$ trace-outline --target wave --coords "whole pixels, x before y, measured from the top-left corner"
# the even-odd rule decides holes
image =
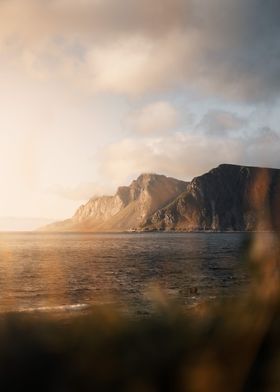
[[[64,312],[71,311],[77,311],[86,309],[90,307],[90,304],[79,303],[77,304],[60,305],[56,306],[45,306],[30,308],[21,308],[16,311],[20,313],[41,312],[57,312],[66,311]]]

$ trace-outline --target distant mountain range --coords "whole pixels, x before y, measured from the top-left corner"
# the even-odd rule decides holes
[[[128,186],[123,186],[119,188],[114,196],[95,197],[79,208],[72,218],[45,226],[40,230],[51,231],[82,231],[105,232],[134,231],[170,230],[179,231],[237,231],[272,230],[280,228],[280,170],[274,169],[223,164],[196,178],[191,181],[187,182],[156,174],[142,174]]]

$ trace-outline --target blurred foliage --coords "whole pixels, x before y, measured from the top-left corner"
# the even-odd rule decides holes
[[[29,314],[11,314],[0,317],[0,368],[1,390],[6,391],[122,391],[144,392],[163,391],[217,392],[246,391],[280,391],[280,335],[279,246],[278,236],[274,236],[264,244],[261,234],[247,245],[243,257],[252,267],[252,272],[255,276],[247,293],[238,298],[223,301],[215,305],[202,305],[186,313],[170,304],[159,303],[157,310],[151,317],[132,319],[107,307],[93,307],[89,313],[73,317],[48,317],[39,313]]]

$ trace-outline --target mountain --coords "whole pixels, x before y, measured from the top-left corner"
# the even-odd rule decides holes
[[[143,226],[149,217],[157,211],[173,201],[178,196],[187,189],[188,182],[182,181],[162,175],[152,174],[142,174],[128,186],[119,187],[115,195],[111,196],[94,197],[86,204],[81,206],[77,211],[72,218],[43,227],[41,230],[62,231],[120,231],[137,229]]]
[[[280,229],[280,170],[274,169],[223,164],[196,178],[189,183],[157,174],[142,174],[128,186],[119,187],[114,196],[105,196],[92,198],[87,204],[81,206],[72,218],[46,226],[42,230],[63,231],[117,231],[138,230],[142,231],[159,230],[194,231],[243,231]]]
[[[189,231],[204,230],[239,231],[280,229],[280,170],[223,164],[201,176],[194,178],[189,184],[186,190],[168,205],[154,213],[144,224],[145,230],[180,230]]]

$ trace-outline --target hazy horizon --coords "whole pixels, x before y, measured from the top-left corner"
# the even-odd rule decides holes
[[[32,231],[36,230],[41,227],[50,223],[54,222],[56,219],[47,218],[39,217],[14,217],[0,216],[0,232],[7,232],[28,231]]]
[[[1,100],[0,134],[1,192],[0,217],[15,217],[22,222],[28,217],[63,219],[72,215],[78,206],[94,195],[113,194],[119,185],[126,185],[142,172],[154,172],[185,180],[191,179],[222,163],[230,163],[254,166],[280,167],[279,52],[279,20],[280,4],[275,0],[264,2],[253,0],[245,3],[241,0],[213,0],[206,3],[189,0],[142,1],[136,0],[86,0],[76,1],[10,0],[0,2],[0,66]]]

